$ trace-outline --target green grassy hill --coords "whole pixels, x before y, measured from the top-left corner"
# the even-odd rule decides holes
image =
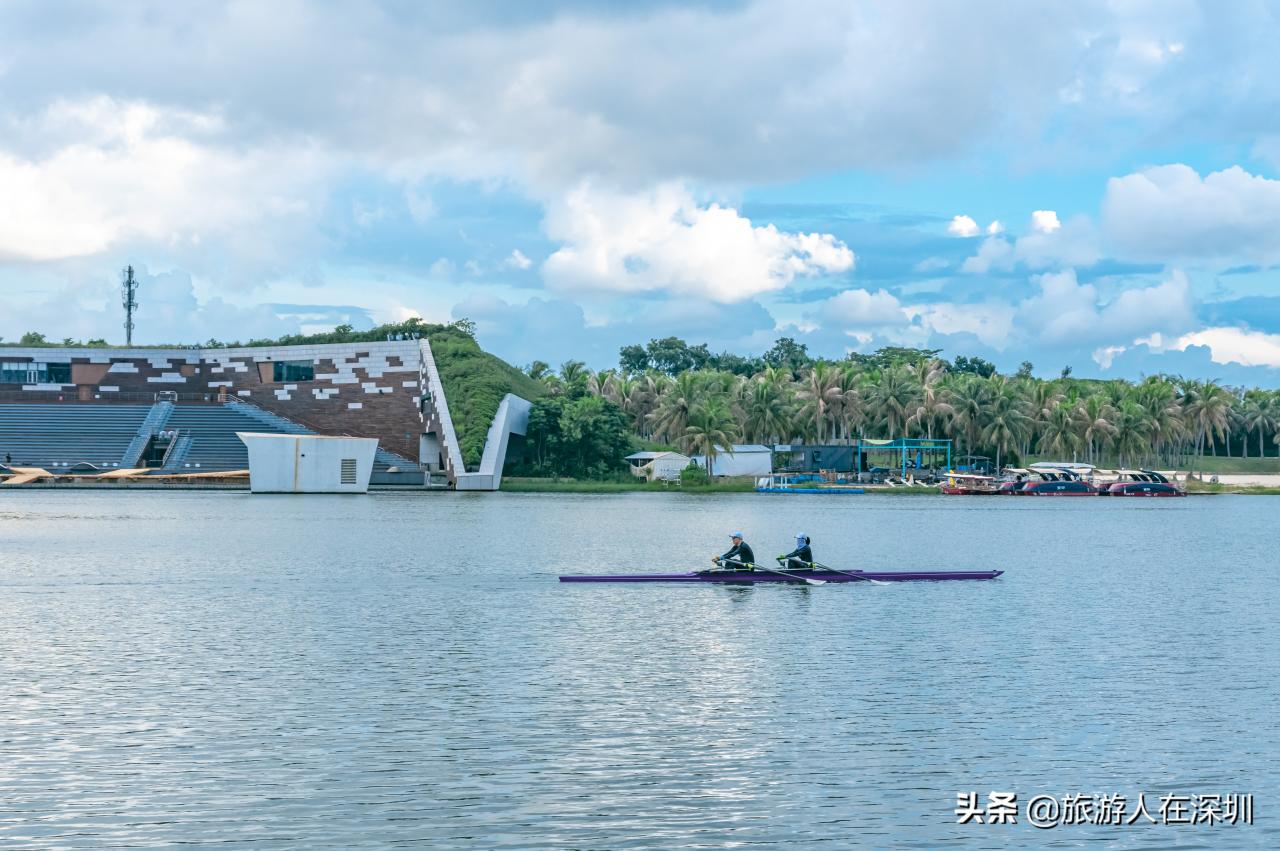
[[[426,332],[445,392],[463,460],[468,469],[474,469],[480,462],[489,427],[503,397],[509,392],[532,401],[546,394],[543,385],[497,357],[482,350],[472,337],[454,328],[445,327]]]

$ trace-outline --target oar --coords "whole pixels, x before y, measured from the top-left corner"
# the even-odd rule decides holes
[[[788,577],[793,579],[797,579],[802,581],[809,585],[813,585],[817,586],[826,584],[825,580],[812,579],[779,570],[771,569],[759,564],[752,564],[755,569]]]
[[[815,566],[831,572],[851,577],[860,580],[868,582],[874,585],[887,586],[889,583],[873,579],[861,574],[837,570],[821,563],[813,562]]]

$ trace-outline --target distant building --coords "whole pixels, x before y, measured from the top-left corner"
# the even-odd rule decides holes
[[[734,444],[727,448],[718,448],[716,456],[712,460],[710,474],[715,477],[760,476],[768,476],[773,472],[772,463],[773,452],[770,446],[755,444]],[[691,461],[706,469],[706,456],[692,456]]]
[[[647,451],[635,453],[626,457],[633,475],[645,478],[649,481],[668,481],[678,479],[682,471],[690,465],[691,461],[690,457],[674,451]]]

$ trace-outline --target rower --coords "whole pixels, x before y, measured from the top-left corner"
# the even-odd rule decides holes
[[[785,562],[784,569],[791,570],[814,569],[814,560],[808,535],[797,534],[795,539],[796,548],[790,553],[776,557],[779,562]]]
[[[742,533],[735,531],[730,536],[733,545],[730,550],[720,556],[713,557],[713,563],[726,569],[754,570],[754,554],[750,546],[744,541]]]

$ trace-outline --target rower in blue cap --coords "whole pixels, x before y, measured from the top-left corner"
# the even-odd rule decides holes
[[[712,559],[713,563],[726,569],[737,570],[754,570],[754,554],[751,548],[743,539],[743,534],[739,531],[735,531],[730,535],[733,546],[725,553]]]

